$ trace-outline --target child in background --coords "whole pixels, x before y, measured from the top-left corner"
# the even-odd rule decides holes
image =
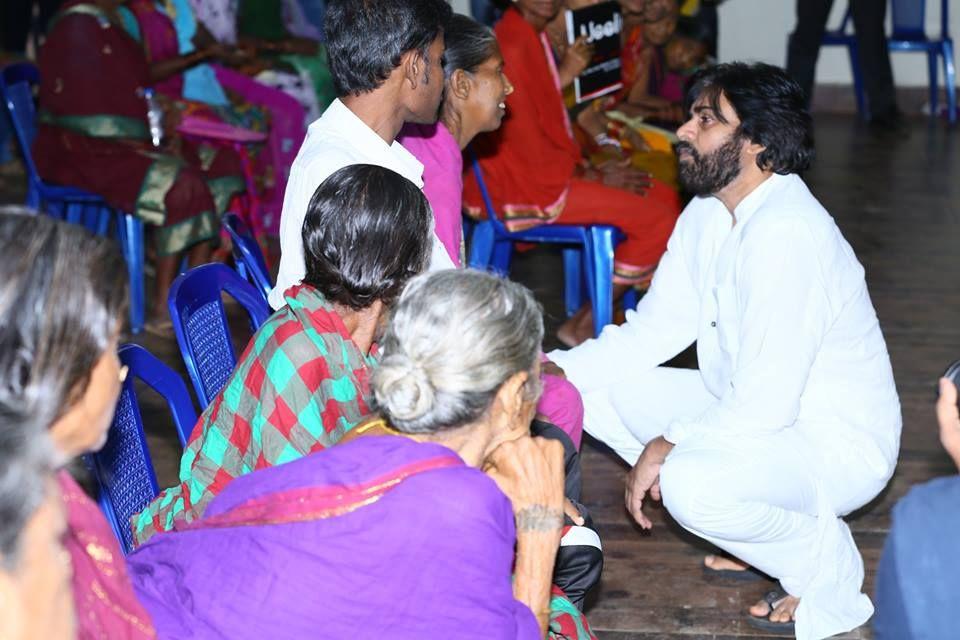
[[[659,41],[669,31],[669,36],[662,44],[654,44],[648,39],[651,45],[633,86],[628,101],[628,105],[633,105],[644,118],[672,125],[682,123],[686,118],[682,106],[685,84],[690,74],[706,62],[707,46],[703,26],[696,19],[683,17],[672,21],[672,25],[654,23],[645,33],[655,32]]]

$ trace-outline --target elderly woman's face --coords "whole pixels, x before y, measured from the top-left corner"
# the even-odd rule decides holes
[[[69,557],[61,542],[66,529],[66,521],[62,501],[55,485],[51,480],[47,497],[30,519],[21,533],[19,555],[15,568],[10,571],[0,569],[0,598],[2,598],[4,615],[0,621],[0,637],[15,640],[49,639],[54,640],[73,640],[76,632],[74,604],[71,588],[72,569]]]
[[[88,385],[62,417],[52,426],[50,431],[55,445],[64,462],[84,453],[99,450],[105,444],[108,430],[112,420],[126,370],[119,361],[117,354],[117,341],[113,340],[92,370]]]

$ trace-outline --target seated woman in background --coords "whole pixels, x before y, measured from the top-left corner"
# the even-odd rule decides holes
[[[302,283],[286,291],[286,305],[270,317],[251,339],[230,379],[200,417],[181,460],[179,485],[165,490],[134,520],[134,536],[141,543],[157,532],[178,529],[202,515],[211,499],[235,478],[259,469],[280,464],[333,445],[370,412],[369,378],[376,363],[375,343],[385,314],[409,279],[424,269],[431,251],[431,211],[421,191],[409,181],[383,167],[353,164],[332,174],[317,190],[308,207],[303,232],[306,274]]]
[[[645,286],[652,277],[679,214],[680,204],[677,192],[628,165],[630,161],[616,160],[588,167],[574,138],[558,86],[557,72],[543,28],[560,10],[560,1],[518,0],[505,14],[495,28],[505,64],[505,71],[513,80],[514,91],[506,103],[507,115],[498,131],[479,137],[474,144],[494,204],[508,228],[515,230],[546,223],[577,224],[607,224],[617,226],[627,238],[616,247],[614,271],[614,293],[616,299],[630,286]],[[592,315],[587,305],[559,328],[558,339],[571,347],[593,336]],[[471,174],[465,178],[464,198],[472,215],[480,216],[484,206],[476,181]]]
[[[458,267],[464,266],[464,244],[462,224],[463,166],[462,152],[478,133],[493,131],[499,127],[505,112],[502,105],[514,90],[503,70],[503,60],[495,37],[491,29],[463,15],[455,14],[444,30],[445,49],[444,56],[445,91],[438,123],[426,125],[409,123],[402,128],[398,141],[424,165],[424,192],[433,210],[436,233],[454,264]],[[581,399],[575,387],[560,376],[542,373],[544,389],[537,411],[547,421],[563,430],[578,450],[582,435],[583,408]]]
[[[261,84],[241,73],[207,62],[228,61],[241,62],[247,60],[242,51],[220,44],[207,37],[209,43],[198,49],[193,42],[200,39],[198,25],[188,0],[127,0],[124,10],[129,9],[133,17],[128,26],[129,33],[142,44],[156,89],[175,102],[185,121],[209,120],[264,134],[267,138],[265,144],[246,144],[245,149],[255,162],[252,171],[257,183],[257,219],[251,221],[255,231],[277,232],[287,174],[304,136],[304,112],[296,100],[280,91]],[[215,136],[211,143],[231,147],[230,139],[219,142]]]
[[[191,266],[207,262],[220,228],[220,217],[233,195],[243,191],[244,185],[236,154],[215,152],[200,157],[195,146],[172,135],[168,147],[152,148],[143,90],[152,85],[148,64],[138,43],[128,35],[117,11],[123,0],[96,0],[92,2],[69,1],[56,17],[40,54],[39,128],[33,151],[39,173],[50,182],[84,188],[103,197],[113,207],[135,215],[154,227],[157,255],[156,283],[153,308],[154,324],[165,327],[167,295],[183,254],[188,251]]]
[[[685,119],[682,108],[683,92],[688,76],[706,61],[708,34],[705,25],[692,18],[677,18],[668,10],[674,4],[669,0],[666,16],[651,24],[643,23],[624,29],[625,38],[621,55],[624,88],[611,95],[597,99],[577,114],[576,121],[589,143],[596,140],[595,150],[617,156],[621,150],[631,155],[634,165],[674,188],[678,188],[678,164],[672,145],[677,141],[672,129]],[[648,42],[659,42],[668,37],[663,47],[653,46]],[[613,146],[604,147],[601,142],[613,141]],[[643,34],[648,32],[652,34],[646,43]],[[650,5],[658,5],[655,0]]]
[[[117,358],[117,344],[126,309],[126,280],[123,260],[113,241],[87,233],[84,229],[46,217],[1,213],[0,226],[0,328],[0,380],[4,380],[0,401],[0,441],[29,436],[49,445],[57,467],[62,467],[82,455],[103,447],[125,373]],[[125,638],[141,640],[156,637],[150,620],[134,596],[127,574],[124,556],[105,517],[66,470],[57,471],[54,492],[67,523],[65,534],[53,506],[45,507],[46,537],[53,536],[44,549],[46,563],[60,562],[62,556],[49,548],[53,540],[66,546],[72,568],[72,596],[76,606],[79,638]],[[30,621],[36,624],[66,622],[65,613]],[[23,497],[34,500],[35,488],[25,480]],[[30,639],[66,637],[51,633],[28,634]]]
[[[562,445],[530,436],[529,427],[536,405],[542,322],[539,306],[524,287],[482,272],[449,270],[422,275],[403,291],[383,341],[383,361],[371,384],[384,420],[369,423],[350,441],[295,461],[238,478],[211,502],[204,516],[176,533],[154,537],[129,557],[136,588],[164,637],[221,635],[229,638],[306,637],[318,634],[333,638],[543,638],[548,629],[551,573],[563,522]]]
[[[893,508],[891,525],[878,567],[875,598],[876,612],[873,621],[874,637],[878,640],[918,640],[947,638],[956,636],[955,597],[960,586],[960,557],[957,553],[957,531],[960,524],[960,476],[950,475],[913,487]],[[939,395],[936,408],[941,443],[956,469],[960,471],[960,417],[957,388],[950,379],[944,378],[939,381]]]

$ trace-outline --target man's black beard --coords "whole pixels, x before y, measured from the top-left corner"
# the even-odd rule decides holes
[[[679,175],[680,181],[685,190],[696,196],[704,196],[717,194],[741,174],[740,157],[743,139],[741,135],[733,134],[730,139],[714,151],[706,155],[699,154],[690,143],[683,141],[676,144],[676,151],[678,158],[683,150],[689,152],[689,158],[679,160]]]

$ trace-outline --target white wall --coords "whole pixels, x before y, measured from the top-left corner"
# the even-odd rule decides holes
[[[783,66],[785,62],[787,38],[795,24],[795,3],[809,0],[728,0],[720,5],[718,56],[721,61],[742,60],[755,60]],[[852,83],[849,59],[846,49],[842,47],[826,47],[821,50],[816,79],[817,83],[848,84]],[[899,86],[927,86],[926,55],[919,53],[893,53],[892,58],[895,82]],[[937,37],[940,33],[940,0],[927,0],[927,35]],[[950,33],[955,36],[960,35],[960,0],[950,0]],[[828,28],[838,25],[847,6],[845,0],[835,0]],[[941,64],[940,81],[942,87],[943,77]],[[466,0],[453,0],[455,5]]]
[[[454,12],[466,15],[471,15],[469,0],[451,0],[451,5]]]

